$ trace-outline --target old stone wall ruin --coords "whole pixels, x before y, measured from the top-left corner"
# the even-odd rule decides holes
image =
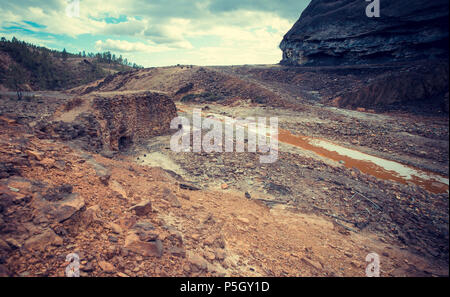
[[[111,95],[106,93],[99,93],[75,99],[76,105],[70,102],[59,112],[55,114],[53,121],[39,123],[38,129],[54,138],[57,138],[78,143],[84,149],[97,152],[104,151],[125,151],[133,144],[141,142],[151,137],[165,134],[169,132],[171,120],[177,115],[176,107],[173,101],[166,95],[155,92],[146,92],[144,93],[133,93]]]

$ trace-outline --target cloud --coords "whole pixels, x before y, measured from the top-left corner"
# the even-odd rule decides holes
[[[19,31],[24,40],[30,40],[27,35],[35,39],[39,36],[66,36],[59,43],[60,48],[67,47],[66,38],[72,41],[71,47],[79,51],[96,49],[130,53],[129,58],[148,62],[150,64],[140,63],[147,66],[152,66],[156,63],[175,64],[181,57],[189,64],[204,64],[275,63],[281,59],[281,52],[278,47],[284,35],[292,26],[309,0],[285,0],[281,1],[265,0],[171,0],[169,4],[167,0],[116,0],[112,1],[90,0],[80,0],[80,17],[69,17],[65,12],[69,0],[16,0],[7,2],[0,6],[0,30],[8,35]],[[149,57],[145,53],[159,53],[160,60]],[[24,30],[11,29],[19,27]],[[90,45],[86,48],[87,41]]]
[[[189,49],[193,48],[190,42],[185,39],[186,32],[189,25],[190,21],[185,19],[171,19],[169,23],[164,24],[160,24],[150,25],[144,32],[145,37],[152,41],[158,44],[166,44],[171,47]]]
[[[284,0],[280,1],[268,0],[215,0],[211,1],[208,7],[210,11],[214,13],[229,12],[240,10],[256,11],[271,12],[283,17],[288,18],[297,18],[300,16],[300,12],[309,4],[310,0]]]
[[[148,45],[141,42],[131,42],[123,40],[114,40],[108,39],[105,41],[98,40],[96,43],[96,48],[100,51],[108,51],[124,53],[140,52],[144,52],[148,53],[164,51],[169,50],[167,47],[157,46]]]
[[[133,18],[127,21],[114,24],[109,24],[105,25],[102,29],[98,30],[101,31],[98,33],[107,34],[124,36],[135,36],[141,34],[146,28],[147,24],[145,21],[139,20]]]

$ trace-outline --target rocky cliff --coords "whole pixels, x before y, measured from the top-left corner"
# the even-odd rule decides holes
[[[447,0],[398,0],[380,1],[380,17],[370,18],[366,16],[366,8],[370,3],[363,0],[312,0],[309,6],[305,9],[300,18],[286,35],[280,45],[283,52],[282,64],[289,65],[334,65],[379,63],[397,61],[414,60],[448,56],[448,25],[449,4]]]

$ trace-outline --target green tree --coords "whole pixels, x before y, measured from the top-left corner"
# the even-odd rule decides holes
[[[66,49],[64,48],[62,52],[62,58],[65,62],[67,60],[68,56]]]
[[[9,68],[8,80],[7,82],[9,86],[13,88],[13,90],[15,90],[17,94],[18,100],[22,100],[22,91],[23,85],[25,82],[26,73],[23,68],[15,64],[12,64]]]

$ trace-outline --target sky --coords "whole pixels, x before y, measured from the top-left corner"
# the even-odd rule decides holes
[[[107,0],[7,0],[0,5],[0,35],[9,39],[13,37],[53,49],[61,50],[65,48],[68,52],[77,53],[84,50],[88,52],[110,51],[144,67],[165,66],[180,64],[189,65],[231,65],[254,64],[272,64],[280,62],[282,53],[278,46],[286,32],[292,27],[311,0]]]

